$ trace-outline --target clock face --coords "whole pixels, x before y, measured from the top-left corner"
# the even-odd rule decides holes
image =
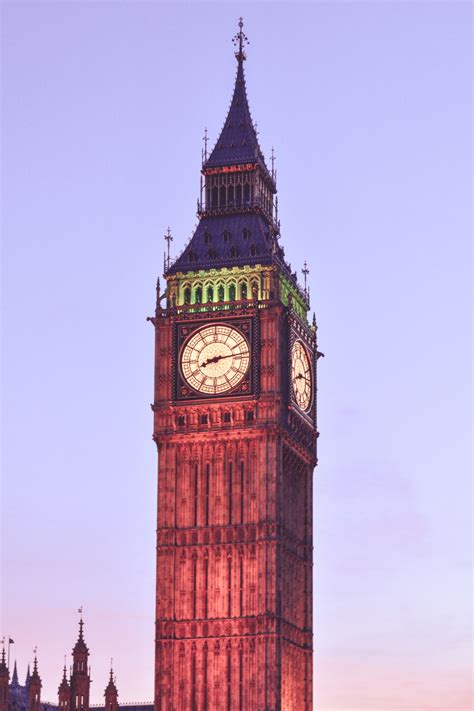
[[[297,340],[293,343],[291,357],[291,371],[293,394],[295,400],[297,404],[304,412],[310,410],[312,395],[312,375],[309,357],[306,349],[300,340]]]
[[[189,386],[200,393],[207,395],[215,395],[227,392],[235,388],[245,376],[249,368],[250,360],[249,343],[240,331],[225,324],[213,324],[199,329],[192,334],[182,349],[180,362],[183,376]]]

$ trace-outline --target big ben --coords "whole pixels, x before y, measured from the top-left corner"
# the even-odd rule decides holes
[[[155,328],[154,438],[158,448],[158,490],[155,689],[155,711],[308,711],[312,710],[312,478],[316,460],[316,321],[308,322],[309,291],[299,285],[285,258],[275,206],[276,174],[262,154],[248,104],[244,72],[246,38],[241,20],[235,41],[237,70],[231,104],[221,133],[211,152],[203,153],[201,198],[198,202],[199,222],[191,239],[175,262],[165,259],[165,290],[158,289],[155,315],[151,320]]]

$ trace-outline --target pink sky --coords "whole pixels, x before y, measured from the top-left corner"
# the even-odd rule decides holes
[[[152,700],[156,454],[152,439],[153,333],[145,319],[154,309],[154,284],[162,266],[163,235],[170,224],[177,254],[193,230],[204,126],[216,139],[230,99],[235,69],[231,38],[243,13],[250,42],[246,70],[249,99],[265,155],[276,149],[283,245],[295,270],[309,260],[312,301],[318,315],[320,347],[326,355],[319,372],[320,463],[315,474],[315,708],[319,711],[463,711],[471,708],[471,535],[469,446],[471,345],[466,325],[470,310],[471,106],[471,6],[468,2],[184,3],[4,2],[3,7],[3,345],[2,634],[12,636],[22,678],[37,644],[44,699],[55,701],[65,653],[68,657],[77,634],[77,607],[84,605],[86,638],[91,651],[93,703],[101,702],[112,655],[121,701]]]

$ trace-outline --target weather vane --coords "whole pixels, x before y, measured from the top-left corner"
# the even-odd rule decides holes
[[[235,52],[235,55],[239,62],[245,60],[246,58],[245,52],[243,50],[244,44],[249,44],[248,38],[243,31],[243,19],[241,16],[239,19],[239,31],[233,38],[234,46],[238,47],[238,52]]]

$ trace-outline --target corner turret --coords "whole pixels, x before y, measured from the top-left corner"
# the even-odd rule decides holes
[[[116,687],[113,672],[113,668],[111,664],[109,681],[104,693],[105,699],[105,711],[118,711],[118,692]]]
[[[42,682],[38,672],[38,664],[36,654],[35,655],[33,667],[33,671],[30,677],[27,689],[28,699],[28,711],[40,711]]]

